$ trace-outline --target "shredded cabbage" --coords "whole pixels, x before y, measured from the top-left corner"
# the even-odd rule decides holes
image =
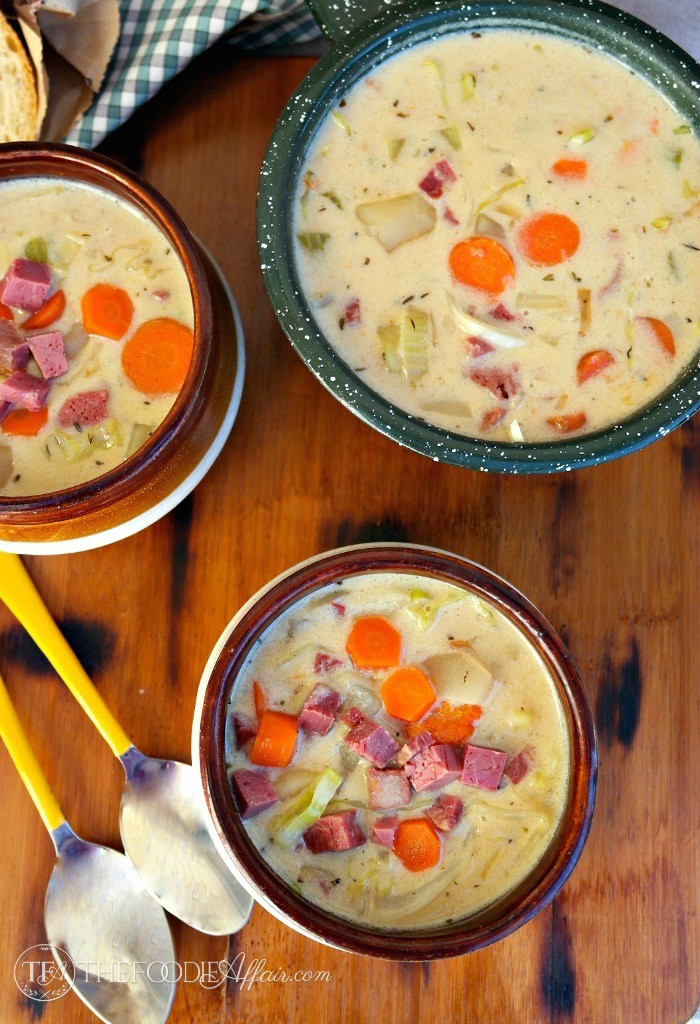
[[[315,783],[307,787],[295,798],[285,814],[277,816],[271,823],[272,839],[285,848],[292,848],[299,842],[304,832],[320,818],[343,780],[341,776],[333,768],[328,768],[319,777]]]
[[[477,336],[498,348],[510,349],[527,345],[526,339],[509,333],[493,325],[478,320],[461,309],[450,293],[446,293],[449,310],[458,327],[471,336]]]

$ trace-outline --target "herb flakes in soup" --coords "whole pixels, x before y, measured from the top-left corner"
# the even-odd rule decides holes
[[[555,838],[567,799],[570,754],[566,720],[551,677],[535,649],[495,607],[463,589],[431,578],[401,573],[367,573],[327,587],[289,607],[256,641],[237,679],[227,718],[226,759],[236,803],[250,838],[272,869],[297,891],[329,912],[378,928],[411,929],[466,917],[504,896],[532,872]]]
[[[415,417],[464,435],[511,441],[550,441],[610,427],[656,400],[698,356],[700,341],[700,141],[671,105],[650,84],[608,55],[551,35],[495,29],[477,36],[459,32],[412,48],[385,61],[346,93],[342,113],[323,122],[308,152],[295,203],[296,260],[302,287],[320,328],[350,368],[362,366],[364,382],[388,401]]]

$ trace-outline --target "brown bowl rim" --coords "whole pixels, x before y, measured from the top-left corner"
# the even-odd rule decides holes
[[[138,451],[111,470],[77,486],[41,494],[16,497],[0,496],[0,517],[32,518],[38,514],[50,521],[63,520],[66,512],[77,511],[89,501],[90,512],[116,502],[130,494],[138,483],[153,472],[164,451],[178,446],[198,412],[201,396],[201,384],[210,356],[209,352],[213,329],[212,303],[205,270],[195,241],[181,217],[157,190],[133,172],[110,158],[63,143],[0,143],[0,183],[15,178],[42,177],[90,184],[132,205],[152,222],[177,252],[188,280],[194,311],[194,342],[193,358],[184,383],[171,409],[148,440]]]
[[[221,846],[253,896],[294,928],[333,947],[377,957],[398,960],[427,960],[462,955],[506,937],[553,900],[577,863],[590,829],[595,800],[598,761],[596,735],[590,705],[577,668],[556,631],[532,603],[513,586],[487,568],[448,551],[405,544],[369,544],[334,550],[299,564],[270,583],[243,607],[225,630],[203,675],[200,693],[199,733],[193,739],[203,793],[212,827]],[[384,571],[426,574],[462,586],[494,603],[538,650],[556,682],[569,725],[572,760],[569,796],[557,837],[532,874],[502,900],[476,915],[441,928],[402,932],[365,928],[326,912],[297,893],[272,871],[248,838],[235,807],[224,762],[224,733],[228,700],[238,672],[256,638],[285,608],[312,592],[349,574]]]

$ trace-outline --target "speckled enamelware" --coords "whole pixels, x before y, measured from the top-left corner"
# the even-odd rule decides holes
[[[524,28],[574,39],[612,55],[647,79],[676,106],[685,121],[700,133],[700,66],[674,43],[633,16],[595,0],[503,0],[469,3],[446,0],[409,0],[390,9],[376,0],[348,3],[311,0],[318,20],[337,45],[315,65],[291,98],[277,125],[262,166],[258,212],[259,253],[266,286],[278,319],[295,349],[324,386],[361,419],[401,444],[435,460],[487,471],[522,473],[556,472],[600,463],[637,450],[668,433],[700,409],[700,361],[687,367],[673,386],[642,411],[606,430],[554,443],[513,443],[471,438],[433,426],[406,413],[385,401],[343,362],[318,327],[300,289],[292,233],[292,201],[305,156],[320,123],[344,94],[376,65],[409,46],[456,32]]]
[[[367,544],[327,552],[290,569],[254,595],[226,627],[205,668],[198,693],[193,723],[192,758],[203,789],[212,838],[236,877],[266,910],[308,937],[340,949],[395,960],[430,960],[466,954],[507,936],[551,902],[576,865],[589,831],[594,807],[598,760],[592,715],[579,674],[561,639],[543,616],[519,591],[489,570],[456,555],[435,549],[403,544]],[[392,931],[358,925],[327,912],[290,887],[269,866],[249,838],[235,806],[227,776],[224,740],[229,701],[250,650],[267,627],[293,604],[326,586],[358,573],[405,572],[454,584],[492,602],[536,649],[551,675],[567,722],[571,755],[569,793],[558,832],[543,858],[517,888],[473,916],[428,929],[409,931]]]

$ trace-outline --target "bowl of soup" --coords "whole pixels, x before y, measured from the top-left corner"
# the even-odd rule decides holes
[[[549,472],[597,463],[637,449],[668,432],[700,408],[700,140],[698,64],[658,32],[619,10],[597,3],[428,4],[413,0],[357,28],[317,64],[291,99],[277,126],[262,169],[258,224],[260,254],[266,285],[281,325],[312,372],[352,412],[398,442],[434,459],[487,470]]]
[[[279,919],[310,937],[342,949],[393,959],[422,960],[463,954],[502,938],[524,923],[553,898],[576,864],[589,830],[595,797],[597,754],[591,711],[577,670],[553,628],[522,594],[488,570],[450,553],[407,545],[360,545],[323,554],[289,570],[260,591],[234,617],[217,644],[202,677],[193,723],[193,760],[199,773],[213,837],[228,865],[256,900]]]
[[[68,146],[0,146],[0,210],[4,227],[0,245],[0,548],[25,553],[47,553],[82,550],[123,538],[152,523],[176,505],[199,482],[220,451],[231,428],[240,401],[244,364],[241,326],[233,297],[211,256],[193,238],[177,214],[154,189],[114,162]]]

